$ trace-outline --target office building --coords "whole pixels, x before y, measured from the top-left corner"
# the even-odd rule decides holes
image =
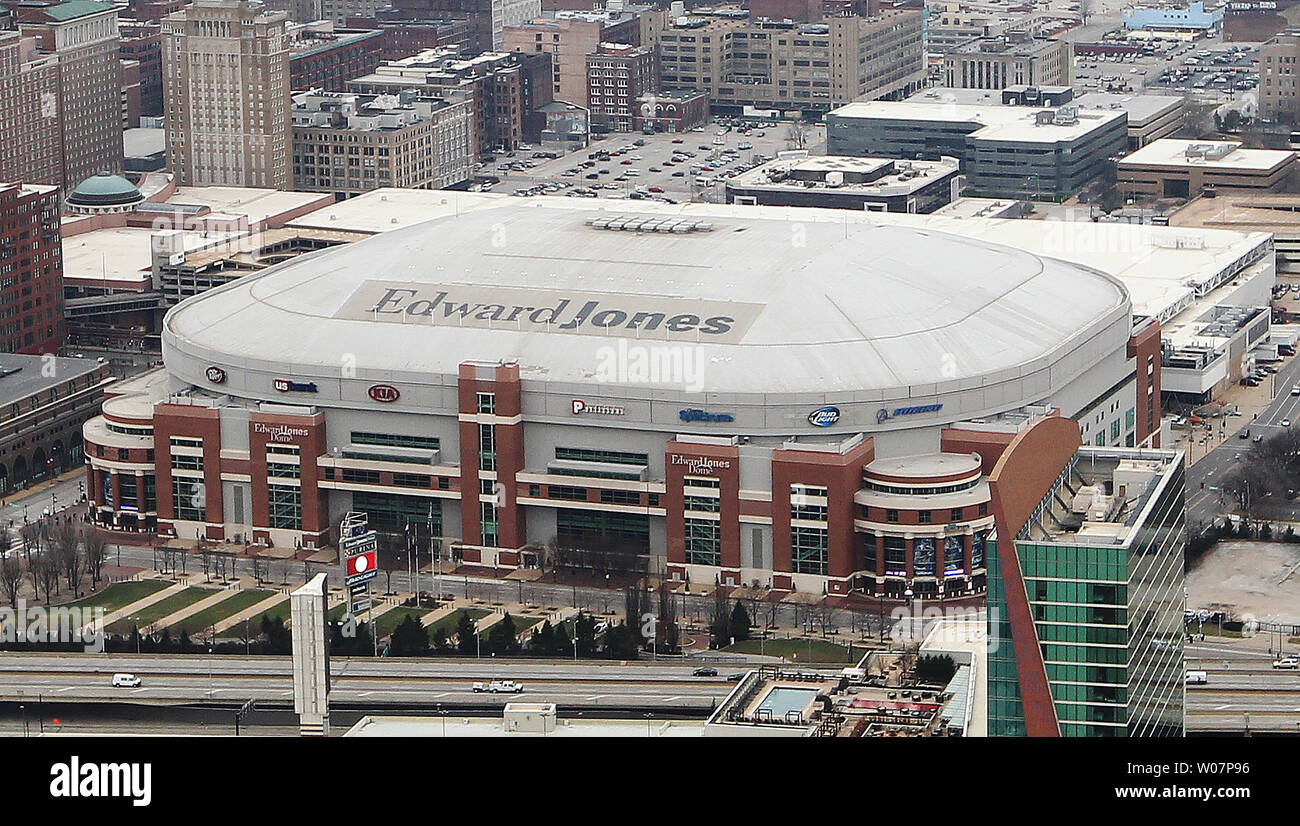
[[[1157,198],[1186,199],[1195,197],[1207,190],[1243,190],[1259,192],[1277,192],[1287,184],[1296,166],[1297,154],[1289,150],[1247,149],[1235,141],[1204,141],[1167,138],[1155,141],[1121,159],[1117,166],[1117,186],[1124,195]]]
[[[933,162],[835,156],[808,156],[806,152],[791,151],[725,181],[727,203],[779,206],[803,206],[890,212],[930,213],[952,202],[960,193],[960,172],[958,162],[951,158]]]
[[[650,47],[635,47],[624,44],[601,43],[596,52],[587,55],[588,95],[591,129],[600,132],[627,132],[632,130],[640,96],[658,91],[658,62],[656,52]]]
[[[504,50],[525,53],[548,53],[551,57],[553,76],[553,99],[588,107],[588,83],[587,56],[598,52],[602,43],[640,45],[640,26],[638,14],[632,11],[618,10],[613,11],[557,12],[554,16],[540,17],[507,27],[503,34]]]
[[[827,154],[910,159],[936,159],[945,155],[960,159],[971,194],[1065,200],[1106,170],[1111,158],[1120,156],[1127,146],[1126,113],[1122,110],[1083,110],[1072,104],[1053,109],[1019,106],[951,104],[942,106],[911,101],[851,103],[827,115]]]
[[[1300,29],[1285,29],[1260,46],[1258,96],[1259,114],[1261,118],[1293,122],[1300,113],[1300,86],[1296,85],[1300,77]]]
[[[1143,737],[1184,735],[1184,689],[1183,623],[1186,496],[1183,453],[1176,451],[1110,449],[1081,446],[1077,425],[1065,419],[1051,417],[1024,431],[1008,446],[989,477],[996,533],[987,540],[989,636],[988,728],[990,736]]]
[[[661,86],[664,91],[703,91],[709,96],[714,112],[741,114],[746,107],[800,112],[814,117],[853,100],[901,98],[920,88],[925,78],[921,12],[888,10],[872,17],[838,16],[816,23],[751,18],[723,14],[671,17],[669,12],[646,13],[642,17],[642,43],[659,49]]]
[[[15,8],[19,34],[4,34],[0,41],[0,71],[5,80],[0,90],[7,116],[14,110],[5,135],[8,164],[0,163],[0,179],[53,184],[69,189],[100,171],[122,172],[123,81],[115,5],[89,0]],[[57,143],[50,138],[56,126],[59,134]]]
[[[465,98],[469,100],[472,111],[472,152],[475,158],[494,151],[513,151],[523,142],[539,142],[544,126],[543,107],[551,101],[551,55],[510,52],[487,52],[468,57],[453,47],[440,47],[379,65],[372,73],[350,79],[346,84],[347,91],[362,94],[397,94],[413,89],[420,96]]]
[[[328,91],[344,91],[347,79],[371,73],[383,61],[386,33],[381,30],[351,30],[336,26],[332,21],[316,21],[302,24],[290,23],[287,29],[290,53],[289,64],[290,85],[292,90],[322,89]]]
[[[63,147],[58,61],[56,56],[38,52],[35,38],[14,32],[0,32],[0,77],[3,81],[0,91],[4,98],[0,107],[0,130],[7,138],[0,142],[0,180],[28,182],[64,186]]]
[[[296,191],[332,192],[341,199],[382,187],[444,189],[468,180],[472,173],[471,134],[471,108],[469,102],[419,97],[414,94],[375,96],[313,90],[293,95],[294,139],[293,143],[294,181]]]
[[[289,45],[285,12],[266,13],[246,0],[197,0],[163,21],[165,126],[167,131],[167,167],[181,185],[225,185],[288,189],[292,188]]]
[[[62,264],[59,191],[55,186],[15,183],[0,184],[0,353],[57,353],[64,336]]]
[[[120,42],[119,54],[122,59],[138,62],[140,92],[140,113],[145,116],[157,116],[163,114],[162,36],[160,24],[119,18],[118,27]],[[138,127],[139,123],[131,123],[128,128]]]
[[[1017,85],[1040,86],[1071,86],[1073,82],[1073,65],[1072,44],[1063,40],[1019,35],[982,38],[956,46],[944,52],[943,85],[956,88],[999,89]]]

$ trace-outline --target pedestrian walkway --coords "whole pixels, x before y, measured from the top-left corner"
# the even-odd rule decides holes
[[[202,575],[190,575],[167,587],[105,615],[102,620],[104,628],[119,620],[124,619],[152,605],[177,594],[183,591],[191,585],[191,580]]]
[[[212,606],[228,598],[236,591],[240,590],[236,583],[226,587],[217,589],[215,593],[211,595],[198,600],[154,622],[147,630],[150,634],[157,629],[168,628],[207,608]]]

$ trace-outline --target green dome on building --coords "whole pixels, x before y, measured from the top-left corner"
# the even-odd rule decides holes
[[[130,207],[142,201],[144,197],[137,188],[122,176],[106,172],[102,172],[85,180],[74,189],[66,199],[69,206],[93,211],[114,208]]]

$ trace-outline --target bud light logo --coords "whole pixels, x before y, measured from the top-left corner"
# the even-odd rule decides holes
[[[810,424],[819,427],[828,427],[832,426],[838,422],[840,418],[840,411],[837,407],[831,406],[827,406],[815,410],[810,413],[807,418]]]

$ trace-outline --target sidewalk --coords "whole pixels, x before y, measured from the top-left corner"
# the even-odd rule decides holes
[[[190,586],[189,576],[172,585],[105,615],[102,622],[105,627],[116,621],[129,617],[131,614],[139,611],[178,593]]]
[[[155,629],[159,630],[170,627],[199,612],[228,598],[240,589],[237,584],[225,587],[219,587],[214,594],[196,601],[167,616],[162,617],[149,627],[148,632],[152,633]]]

